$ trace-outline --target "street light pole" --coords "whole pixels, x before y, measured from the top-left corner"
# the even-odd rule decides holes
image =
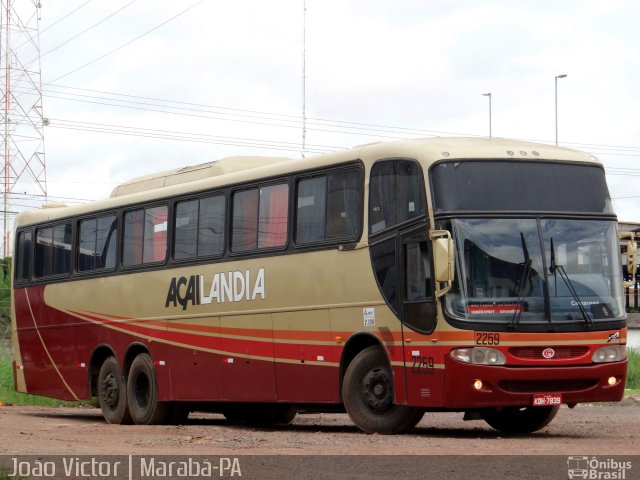
[[[564,78],[567,77],[567,74],[561,74],[556,76],[555,77],[555,144],[557,147],[558,143],[558,79]]]
[[[489,136],[491,139],[492,135],[492,96],[491,92],[487,92],[489,93],[484,93],[481,95],[486,96],[487,96],[489,101]]]

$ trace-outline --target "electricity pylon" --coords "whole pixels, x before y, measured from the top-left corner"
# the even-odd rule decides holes
[[[46,166],[44,148],[44,130],[45,120],[43,116],[39,37],[40,0],[0,0],[1,8],[0,57],[0,86],[2,94],[2,147],[0,151],[4,156],[2,163],[1,177],[3,198],[3,209],[1,214],[3,218],[3,253],[5,257],[9,255],[11,243],[10,232],[13,215],[36,197],[47,202]]]

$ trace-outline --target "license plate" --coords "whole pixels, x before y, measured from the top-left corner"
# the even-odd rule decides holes
[[[534,394],[533,399],[533,406],[552,406],[561,405],[562,401],[562,395],[558,393],[559,394]]]

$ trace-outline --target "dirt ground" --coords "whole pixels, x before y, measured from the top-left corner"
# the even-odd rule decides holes
[[[571,410],[563,406],[553,422],[540,432],[521,436],[504,436],[481,421],[463,421],[461,413],[427,413],[416,429],[409,434],[394,436],[364,434],[353,425],[346,414],[299,414],[291,425],[278,427],[254,427],[229,425],[221,415],[192,413],[185,425],[161,426],[108,425],[103,419],[99,410],[90,408],[55,408],[7,406],[0,408],[0,454],[25,455],[93,455],[100,454],[123,455],[346,455],[574,455],[637,455],[640,451],[640,401],[630,397],[619,405],[580,405]]]

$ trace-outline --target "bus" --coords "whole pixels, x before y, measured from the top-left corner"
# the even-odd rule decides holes
[[[59,205],[20,213],[16,218],[12,294],[13,367],[16,391],[69,400],[97,398],[106,422],[148,424],[184,421],[191,411],[221,412],[231,423],[288,424],[301,412],[345,412],[364,433],[396,434],[413,429],[427,411],[456,411],[506,433],[534,432],[548,425],[562,404],[621,400],[627,376],[626,331],[619,235],[602,164],[592,155],[569,149],[505,139],[471,138],[432,138],[375,143],[310,158],[234,157],[134,179],[116,187],[109,198],[80,206]],[[627,235],[628,256],[635,257],[633,238]]]

